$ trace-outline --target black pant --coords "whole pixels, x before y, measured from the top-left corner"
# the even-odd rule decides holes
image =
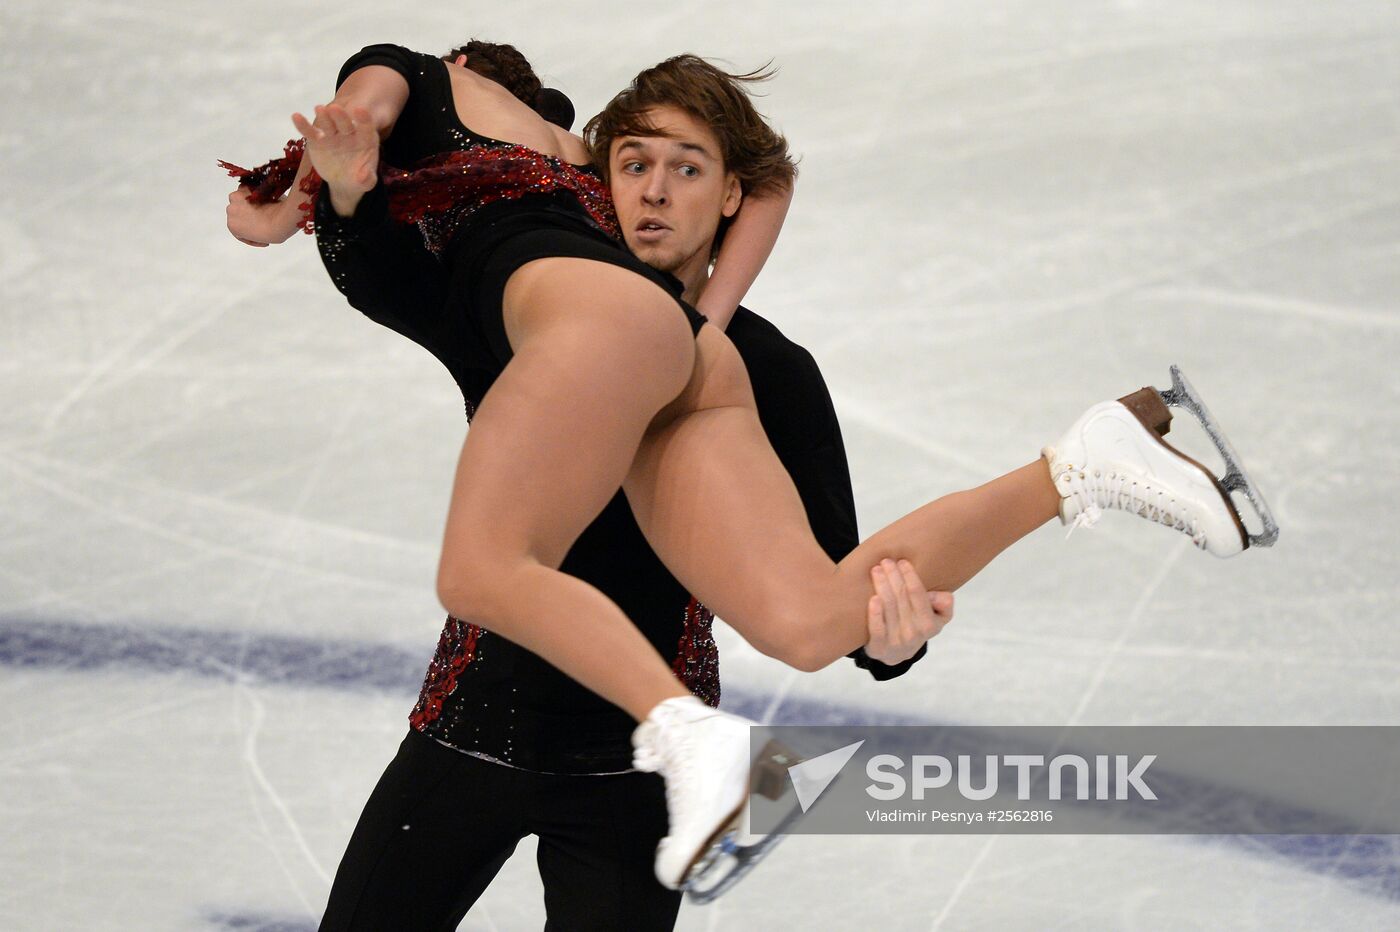
[[[488,762],[442,746],[411,729],[367,802],[338,869],[321,926],[321,930],[454,930],[526,834],[539,835],[537,860],[544,886],[548,930],[672,930],[681,896],[660,886],[652,873],[655,848],[667,825],[663,781],[655,774],[632,773],[604,776],[571,776],[540,774]]]

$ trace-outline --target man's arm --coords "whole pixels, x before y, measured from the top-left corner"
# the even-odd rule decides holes
[[[953,617],[954,596],[949,592],[927,591],[912,565],[907,560],[884,560],[870,572],[876,592],[868,604],[868,624],[869,640],[862,650],[851,655],[859,666],[870,671],[877,680],[889,679],[902,674],[925,652],[927,641],[938,634]]]

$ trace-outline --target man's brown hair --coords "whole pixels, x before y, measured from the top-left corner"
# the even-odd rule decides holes
[[[613,140],[628,136],[658,136],[658,131],[647,118],[646,111],[654,107],[669,106],[685,111],[709,127],[718,140],[725,169],[736,174],[744,194],[769,192],[789,187],[798,172],[784,137],[769,127],[753,106],[745,85],[769,79],[774,72],[764,69],[743,74],[730,74],[693,54],[672,57],[642,72],[584,127],[583,136],[595,164],[606,174]]]

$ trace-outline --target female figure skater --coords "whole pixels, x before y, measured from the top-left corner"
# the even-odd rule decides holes
[[[550,929],[671,929],[681,896],[656,882],[651,868],[656,842],[667,832],[662,778],[631,771],[630,718],[527,651],[481,628],[449,617],[411,720],[413,727],[368,800],[334,877],[322,929],[388,928],[454,929],[525,834],[538,835],[537,857]],[[597,148],[619,150],[611,187],[626,243],[651,267],[675,275],[691,304],[708,289],[727,172],[748,180],[761,176],[768,162],[762,151],[742,151],[699,183],[687,173],[699,150],[716,156],[753,137],[762,123],[739,80],[692,56],[679,56],[644,71],[595,118]],[[799,492],[816,540],[835,561],[859,545],[854,500],[838,421],[819,369],[810,355],[748,309],[738,308],[725,331],[743,357],[765,432]],[[708,617],[651,553],[619,492],[569,550],[560,568],[612,597],[694,693],[715,706],[721,679]],[[427,253],[417,229],[393,226],[384,214],[337,218],[324,198],[315,199],[316,239],[332,278],[351,304],[400,333],[425,340],[447,292],[442,266]],[[949,615],[934,611],[908,566],[871,574],[881,595],[871,604],[868,645],[852,657],[879,681],[905,673]],[[254,206],[242,188],[230,202],[230,230],[246,241],[281,241],[296,231],[298,199]],[[513,49],[475,42],[467,46],[471,67],[502,82],[527,104],[540,100],[539,82]],[[655,124],[657,136],[617,136],[643,110]],[[665,227],[665,236],[639,234],[634,226]],[[451,353],[429,340],[426,346],[443,358]],[[468,383],[460,386],[470,405],[477,402]],[[571,116],[550,118],[568,129]]]
[[[609,599],[556,569],[566,549],[621,485],[643,532],[677,578],[760,649],[803,669],[818,669],[866,641],[867,567],[904,556],[933,588],[953,590],[1009,545],[1057,514],[1068,523],[1091,523],[1103,508],[1123,509],[1187,532],[1199,546],[1226,557],[1250,542],[1229,497],[1210,474],[1160,440],[1170,416],[1157,393],[1147,391],[1092,407],[1043,457],[981,487],[933,501],[874,535],[837,564],[812,539],[793,486],[764,439],[742,364],[729,341],[616,245],[607,196],[579,175],[588,153],[581,140],[551,126],[502,88],[458,66],[424,56],[415,68],[372,48],[351,60],[333,104],[317,108],[315,123],[293,116],[337,214],[349,217],[376,183],[381,134],[439,159],[417,178],[454,177],[458,197],[423,211],[425,235],[447,264],[453,283],[445,326],[489,354],[488,384],[458,465],[439,572],[439,595],[450,613],[482,624],[536,653],[642,722],[634,738],[639,766],[665,775],[671,833],[658,849],[657,876],[670,887],[682,884],[709,841],[742,806],[750,772],[746,721],[707,708],[690,694]],[[446,74],[452,107],[424,113],[418,87]],[[541,620],[570,617],[567,630]]]

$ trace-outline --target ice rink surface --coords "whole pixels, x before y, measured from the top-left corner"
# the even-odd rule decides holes
[[[948,3],[416,4],[406,13],[369,3],[8,2],[0,13],[0,158],[0,929],[310,930],[361,804],[396,746],[442,621],[431,586],[446,492],[464,428],[456,388],[425,353],[351,311],[327,282],[309,238],[259,252],[233,242],[222,226],[228,182],[213,162],[260,163],[292,135],[288,113],[328,99],[339,62],[362,45],[386,40],[440,52],[472,35],[516,43],[590,115],[641,68],[681,50],[782,69],[761,104],[802,155],[802,177],[782,242],[747,302],[816,354],[842,414],[865,533],[924,501],[1028,462],[1089,404],[1165,378],[1174,361],[1191,375],[1270,498],[1284,532],[1278,548],[1218,562],[1167,531],[1118,518],[1066,541],[1058,525],[1036,532],[960,592],[957,619],[911,675],[879,685],[847,665],[798,676],[722,634],[727,702],[776,721],[919,721],[967,724],[1400,724],[1400,374],[1400,10],[1393,2],[1028,2]],[[1400,928],[1400,846],[1386,839],[1325,844],[1158,837],[797,837],[716,906],[682,909],[680,929]],[[462,928],[513,930],[543,925],[539,880],[525,843]]]

